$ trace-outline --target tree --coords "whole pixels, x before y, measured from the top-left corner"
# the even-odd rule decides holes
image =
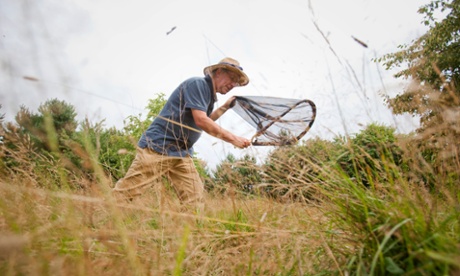
[[[124,120],[125,125],[124,129],[127,134],[132,136],[138,139],[151,123],[159,114],[161,110],[166,103],[165,94],[159,93],[156,98],[150,99],[146,108],[148,109],[148,114],[144,120],[141,119],[141,113],[137,116],[129,115],[125,121]]]
[[[263,193],[272,198],[283,201],[289,200],[292,201],[306,202],[316,198],[315,192],[324,179],[328,178],[332,159],[335,163],[334,144],[331,142],[317,137],[295,145],[277,147],[270,153],[261,169],[262,179],[263,184],[261,189]]]
[[[96,151],[96,154],[100,163],[104,168],[107,173],[117,179],[123,177],[126,173],[133,160],[136,153],[136,143],[143,133],[154,119],[160,112],[166,102],[164,93],[158,93],[156,98],[150,99],[146,108],[149,111],[145,119],[143,120],[141,114],[128,116],[124,122],[125,124],[123,131],[118,130],[114,128],[108,129],[103,129],[101,125],[91,126],[88,121],[83,127],[84,135],[88,135],[93,146]]]
[[[402,150],[397,144],[397,139],[395,135],[395,129],[387,126],[372,123],[360,132],[347,139],[340,137],[335,140],[337,157],[336,162],[347,176],[367,186],[371,184],[392,182],[401,168],[405,168],[402,158]]]
[[[78,124],[76,120],[76,112],[74,106],[58,99],[51,99],[40,105],[38,109],[39,113],[30,112],[26,107],[21,106],[20,110],[15,117],[16,121],[23,133],[29,135],[37,148],[51,151],[50,138],[54,138],[54,140],[59,141],[59,138],[63,136],[71,136],[75,131]],[[47,117],[54,130],[51,130],[47,124]]]
[[[404,66],[408,67],[395,74],[395,77],[412,78],[418,85],[412,85],[395,97],[386,99],[388,104],[396,114],[408,113],[420,116],[422,129],[444,122],[442,112],[446,107],[460,107],[459,92],[460,70],[460,0],[435,0],[421,8],[417,11],[424,16],[423,24],[430,29],[410,45],[399,45],[400,51],[388,54],[376,60],[383,63],[387,70]],[[437,20],[435,15],[445,15],[445,19]]]
[[[247,193],[253,192],[253,186],[260,183],[261,180],[260,169],[256,163],[256,159],[252,156],[246,155],[239,159],[230,153],[226,157],[216,168],[213,178],[211,183],[207,183],[207,190],[213,190],[222,193],[231,187],[237,190]]]
[[[385,65],[387,69],[408,66],[397,73],[394,77],[413,78],[413,83],[401,93],[395,97],[385,99],[395,114],[409,113],[420,117],[421,127],[417,130],[418,134],[409,144],[408,148],[415,148],[420,154],[414,157],[414,164],[421,164],[421,171],[428,170],[432,171],[431,180],[423,180],[431,185],[438,183],[455,183],[459,178],[458,161],[460,154],[458,119],[460,115],[460,0],[435,0],[421,8],[417,11],[425,16],[423,22],[429,29],[424,35],[417,39],[410,45],[401,45],[399,52],[388,54],[377,60]],[[437,21],[436,16],[444,18]],[[439,176],[446,177],[443,181]]]

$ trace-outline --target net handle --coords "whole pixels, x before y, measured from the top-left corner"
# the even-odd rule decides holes
[[[298,140],[295,138],[293,139],[283,143],[279,142],[260,142],[256,141],[252,142],[251,140],[251,145],[254,146],[284,146],[291,145],[295,144]]]

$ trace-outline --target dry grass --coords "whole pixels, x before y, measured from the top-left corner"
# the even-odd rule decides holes
[[[334,267],[336,260],[328,254],[328,242],[318,226],[327,224],[317,207],[298,204],[283,204],[264,199],[241,199],[230,197],[215,198],[209,195],[203,214],[179,213],[177,200],[166,193],[151,192],[129,204],[115,205],[96,189],[86,194],[63,192],[54,192],[28,186],[23,183],[1,181],[0,187],[1,205],[0,271],[5,275],[179,275],[215,275],[292,274],[296,275],[311,274]]]

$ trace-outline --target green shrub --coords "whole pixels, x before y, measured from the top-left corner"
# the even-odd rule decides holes
[[[397,144],[394,129],[386,126],[375,124],[370,124],[362,131],[351,138],[339,137],[335,139],[337,153],[336,161],[347,177],[351,178],[367,186],[379,183],[392,182],[395,177],[400,173],[398,169],[402,164],[402,150]],[[390,164],[395,168],[387,168]]]
[[[225,160],[220,163],[216,168],[213,174],[212,181],[207,183],[206,189],[209,191],[213,191],[217,193],[224,193],[230,188],[243,193],[254,193],[254,186],[260,183],[261,179],[260,170],[255,158],[248,155],[243,156],[242,158],[238,159],[232,154],[228,154]]]
[[[299,145],[276,148],[268,157],[263,167],[263,192],[273,198],[308,201],[314,198],[315,185],[320,185],[322,181],[326,178],[325,173],[333,158],[333,143],[319,138],[315,138],[304,142],[303,144]]]

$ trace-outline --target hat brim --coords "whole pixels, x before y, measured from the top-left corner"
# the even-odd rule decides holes
[[[219,68],[222,68],[233,72],[239,75],[239,84],[240,86],[244,86],[248,84],[249,83],[249,79],[247,75],[241,70],[240,70],[237,68],[227,64],[216,64],[206,67],[205,67],[203,71],[205,75],[208,75],[213,71]]]

